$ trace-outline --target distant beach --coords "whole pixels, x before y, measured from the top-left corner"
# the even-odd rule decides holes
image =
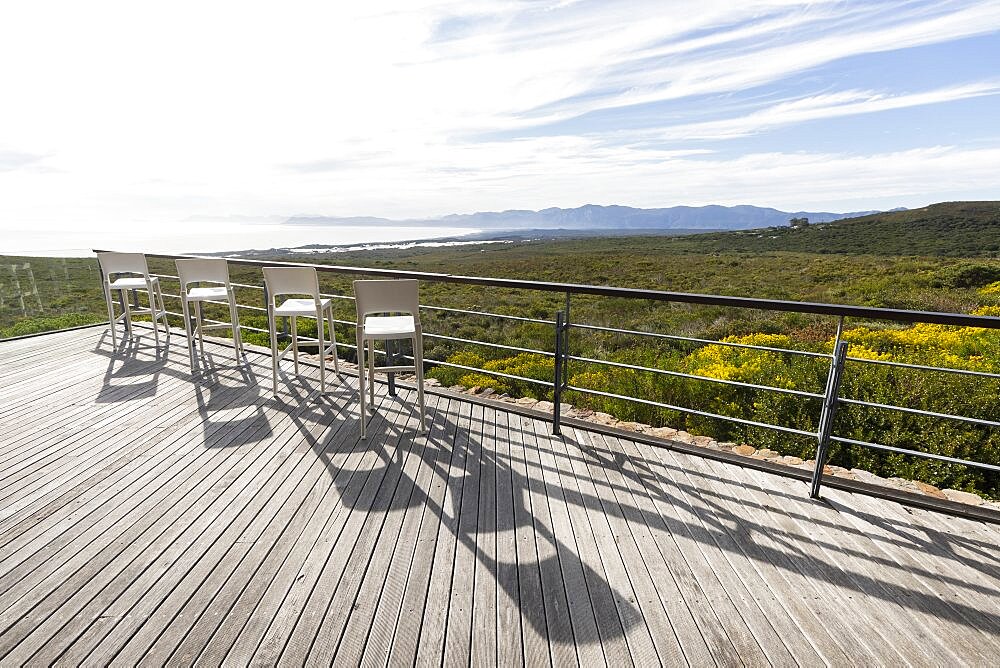
[[[333,248],[378,246],[403,242],[416,243],[433,239],[448,239],[452,244],[464,236],[477,233],[478,229],[423,226],[380,226],[317,225],[226,222],[185,223],[154,223],[130,226],[111,225],[101,230],[76,230],[71,227],[34,228],[8,231],[0,242],[0,255],[13,255],[64,257],[83,257],[91,254],[92,249],[98,249],[173,254],[233,252],[239,250],[289,249],[310,246],[321,252],[330,252]]]

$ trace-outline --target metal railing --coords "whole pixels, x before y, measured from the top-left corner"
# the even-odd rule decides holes
[[[988,427],[1000,427],[999,421],[866,401],[841,396],[842,381],[847,364],[870,364],[1000,379],[1000,373],[987,372],[872,359],[848,356],[848,344],[842,337],[846,318],[910,324],[920,323],[1000,329],[999,317],[701,294],[564,283],[495,278],[362,267],[226,258],[231,265],[254,267],[286,266],[311,267],[324,273],[416,279],[429,282],[469,285],[562,294],[566,303],[552,320],[422,304],[422,309],[552,326],[552,351],[548,351],[427,332],[425,337],[503,350],[529,353],[553,358],[552,379],[542,380],[425,357],[425,364],[444,366],[537,385],[553,392],[552,422],[555,435],[561,432],[562,394],[567,391],[646,405],[677,412],[816,439],[817,447],[810,495],[818,498],[831,443],[841,443],[1000,472],[997,465],[840,436],[835,433],[835,417],[841,404],[894,411]],[[829,353],[701,338],[572,322],[569,313],[573,297],[581,295],[638,300],[832,316],[837,319],[833,350]],[[572,354],[570,348],[570,330],[598,332],[762,351],[827,361],[826,384],[822,393],[711,377]],[[818,430],[814,431],[754,420],[574,385],[569,382],[570,362],[605,366],[702,382],[743,387],[758,391],[779,393],[819,403]],[[152,254],[146,257],[169,260],[195,256]],[[265,308],[239,303],[240,309],[266,313]],[[233,283],[234,287],[263,291],[263,286]],[[323,297],[351,301],[352,296],[324,293]],[[267,334],[267,330],[241,325],[241,329]],[[356,326],[353,320],[334,320],[338,324]],[[157,274],[164,280],[178,280],[171,274]],[[355,350],[354,344],[338,342],[338,346]],[[164,297],[179,299],[178,295],[164,293]],[[412,356],[399,356],[412,361]]]

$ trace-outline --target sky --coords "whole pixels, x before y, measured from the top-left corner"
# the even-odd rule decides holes
[[[362,2],[32,2],[0,3],[0,233],[32,228],[223,219],[275,219],[293,215],[372,216],[406,219],[479,211],[612,204],[646,207],[752,204],[792,211],[859,211],[964,199],[1000,199],[1000,2],[897,1],[869,2],[564,1]]]

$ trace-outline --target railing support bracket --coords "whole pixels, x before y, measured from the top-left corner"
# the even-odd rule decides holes
[[[839,335],[834,351],[821,413],[819,428],[817,435],[818,443],[814,470],[811,485],[810,496],[815,499],[819,498],[823,472],[828,456],[833,424],[839,402],[839,393],[848,346],[847,342],[839,340]]]

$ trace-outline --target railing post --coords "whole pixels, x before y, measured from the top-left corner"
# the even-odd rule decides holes
[[[827,460],[832,428],[839,401],[839,392],[848,346],[847,342],[839,340],[839,328],[836,342],[821,413],[819,428],[817,435],[818,443],[810,494],[811,498],[818,498],[822,481],[823,470]]]
[[[563,371],[562,380],[564,388],[569,384],[569,375],[570,337],[570,327],[571,317],[570,313],[571,299],[571,292],[566,293],[565,305],[563,329],[563,334],[564,338],[562,346],[563,363],[562,368]]]
[[[560,311],[556,315],[555,334],[554,377],[553,412],[553,432],[556,436],[561,434],[561,393],[563,384],[562,380],[564,360],[564,341],[563,337],[564,333],[564,313]]]

